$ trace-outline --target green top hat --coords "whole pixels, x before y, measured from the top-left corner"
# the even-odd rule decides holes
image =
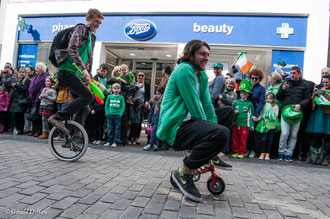
[[[239,85],[239,89],[236,91],[245,91],[249,93],[253,93],[251,92],[253,85],[251,81],[247,79],[243,79],[240,83]]]
[[[223,68],[223,64],[219,62],[214,64],[213,63],[212,68]]]
[[[292,110],[294,109],[294,105],[292,104],[285,106],[282,111],[282,117],[286,123],[292,125],[296,124],[302,120],[303,114],[302,110],[296,111]]]

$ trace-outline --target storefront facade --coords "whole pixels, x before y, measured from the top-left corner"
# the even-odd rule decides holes
[[[121,12],[103,10],[96,4],[92,6],[100,9],[106,15],[103,23],[96,33],[97,41],[94,53],[93,74],[101,63],[106,63],[112,68],[123,63],[127,64],[133,72],[142,71],[146,73],[148,81],[153,85],[158,84],[161,77],[161,69],[166,64],[175,64],[176,59],[181,53],[186,42],[192,39],[202,39],[209,43],[211,47],[210,61],[207,70],[212,75],[212,64],[216,62],[224,63],[224,71],[230,71],[230,65],[234,63],[238,53],[242,51],[246,53],[248,60],[253,63],[254,67],[262,69],[268,75],[274,68],[279,58],[286,60],[287,64],[287,70],[294,65],[299,65],[302,69],[306,79],[316,82],[320,79],[320,70],[326,66],[327,60],[329,20],[329,10],[324,10],[325,15],[321,16],[322,11],[317,14],[312,11],[295,9],[290,12],[280,14],[265,10],[261,7],[260,11],[248,9],[245,13],[239,13],[241,9],[231,12],[199,12],[196,6],[193,11],[174,12],[176,11],[141,12],[139,6],[136,2],[136,11],[132,10]],[[1,65],[7,61],[11,61],[17,65],[29,63],[33,64],[40,61],[50,63],[47,59],[52,40],[59,31],[79,23],[85,23],[83,11],[67,13],[57,13],[49,8],[47,12],[31,14],[17,13],[20,24],[26,24],[27,30],[16,30],[14,40],[4,37]],[[309,32],[316,28],[313,23],[318,24],[319,35],[315,36]],[[12,60],[4,60],[10,53],[4,48],[12,48]],[[90,8],[84,1],[86,11]],[[316,6],[321,8],[325,1]],[[327,20],[314,21],[323,18],[325,16]],[[34,3],[41,7],[44,3]],[[53,66],[49,65],[50,70],[54,71]],[[8,4],[7,8],[11,8],[12,4]],[[310,41],[311,36],[315,41]],[[307,7],[307,3],[301,3]]]

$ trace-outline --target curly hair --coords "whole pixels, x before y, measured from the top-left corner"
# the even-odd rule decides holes
[[[264,76],[263,72],[259,69],[254,69],[250,71],[249,76],[250,81],[252,76],[255,76],[259,77],[260,81],[262,81]]]

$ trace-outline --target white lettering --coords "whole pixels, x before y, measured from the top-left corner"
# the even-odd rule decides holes
[[[63,25],[60,23],[53,25],[52,28],[52,33],[58,32],[64,30],[62,29],[66,29],[74,26],[76,25],[67,24]]]
[[[222,33],[227,35],[227,36],[231,35],[234,29],[234,26],[226,25],[228,24],[216,25],[201,25],[195,22],[193,25],[193,32],[200,32],[207,33],[205,32],[212,33]]]
[[[135,35],[139,34],[144,33],[150,30],[150,24],[132,24],[130,25],[131,29],[127,34],[130,35],[137,34]]]
[[[35,55],[30,55],[22,54],[24,55],[19,55],[20,58],[35,58]]]
[[[200,25],[199,25],[196,23],[194,23],[194,28],[193,32],[200,32]]]

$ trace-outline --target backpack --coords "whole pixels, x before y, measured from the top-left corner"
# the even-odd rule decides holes
[[[84,24],[80,23],[72,27],[65,29],[64,29],[57,33],[53,40],[52,45],[50,50],[49,59],[54,66],[57,67],[58,67],[57,61],[55,55],[55,51],[59,49],[65,49],[68,47],[69,41],[70,40],[69,37],[70,35],[77,25],[82,25],[86,27]],[[88,35],[88,30],[87,33]]]

